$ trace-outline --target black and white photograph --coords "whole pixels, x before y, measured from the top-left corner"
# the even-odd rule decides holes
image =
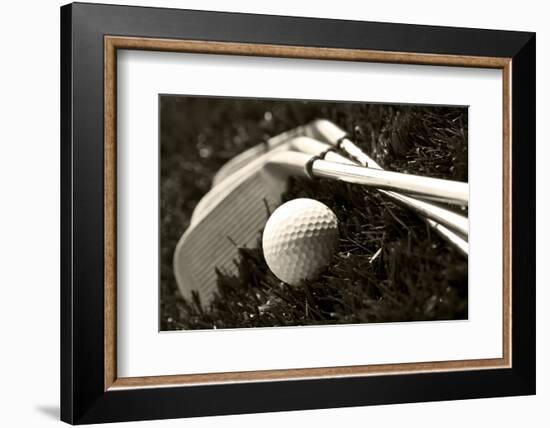
[[[468,106],[392,104],[322,100],[267,99],[160,94],[159,103],[160,198],[159,203],[160,331],[454,320],[468,320]]]

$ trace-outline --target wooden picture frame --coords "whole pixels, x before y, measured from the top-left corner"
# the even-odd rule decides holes
[[[73,424],[378,404],[531,394],[535,392],[535,37],[532,33],[360,22],[86,4],[71,4],[61,8],[61,136],[61,189],[62,193],[61,282],[61,419]],[[215,54],[453,66],[502,69],[503,77],[503,304],[503,358],[398,364],[275,370],[127,378],[116,376],[116,51],[121,49]]]

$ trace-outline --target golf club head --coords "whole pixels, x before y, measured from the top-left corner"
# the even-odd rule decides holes
[[[201,218],[204,212],[211,206],[216,204],[227,192],[235,181],[239,180],[243,175],[250,174],[250,168],[258,167],[262,162],[265,163],[266,158],[259,164],[253,163],[259,158],[267,153],[273,154],[282,151],[288,151],[290,150],[312,155],[317,156],[330,150],[331,146],[308,137],[300,136],[296,136],[286,140],[282,140],[278,137],[273,138],[268,145],[263,144],[254,147],[237,156],[224,165],[216,175],[217,179],[211,189],[216,188],[216,191],[207,193],[199,202],[192,213],[191,221],[191,225]],[[353,164],[353,162],[331,151],[324,155],[325,159],[338,162]],[[283,136],[293,135],[293,133],[285,133]],[[265,153],[265,147],[270,147],[269,151]],[[225,166],[232,163],[229,168]],[[246,163],[241,160],[246,158]],[[239,167],[235,168],[238,163]],[[237,162],[233,161],[237,158]]]
[[[236,272],[235,261],[238,255],[238,247],[250,247],[256,244],[260,233],[268,217],[268,211],[274,210],[280,203],[280,197],[286,186],[286,179],[261,168],[265,158],[271,155],[265,154],[248,166],[246,174],[242,174],[223,189],[222,197],[216,197],[216,202],[203,208],[200,217],[195,219],[179,240],[174,255],[174,272],[180,292],[187,299],[192,298],[192,291],[196,290],[205,304],[209,302],[215,290],[217,277],[216,269],[229,274]],[[216,186],[210,193],[219,191]]]
[[[207,193],[195,208],[190,225],[178,242],[174,255],[174,271],[179,290],[185,298],[191,299],[193,289],[198,292],[203,303],[210,302],[216,289],[217,279],[217,270],[230,275],[237,272],[236,262],[239,248],[256,246],[269,215],[281,204],[281,195],[286,189],[288,177],[296,172],[304,174],[303,168],[285,169],[269,163],[273,158],[280,159],[292,158],[293,152],[287,151],[295,143],[303,146],[312,145],[308,150],[317,156],[327,146],[305,137],[299,137],[294,140],[278,141],[273,150],[267,153],[250,157],[239,169],[222,180]]]
[[[289,150],[290,146],[289,141],[287,140],[282,142],[278,142],[273,146],[272,151],[264,152],[263,148],[259,150],[260,145],[253,147],[253,152],[247,151],[242,153],[244,157],[239,159],[228,169],[222,172],[221,179],[214,181],[211,190],[201,198],[193,211],[191,218],[191,226],[203,217],[204,213],[214,206],[223,198],[245,177],[255,173],[260,168],[264,165],[268,155],[278,151]],[[240,154],[228,162],[232,163],[234,159],[239,158]],[[227,165],[225,164],[222,169]]]
[[[313,134],[308,130],[309,124],[297,127],[273,137],[266,141],[256,145],[248,149],[234,157],[223,165],[214,176],[213,179],[212,187],[214,187],[226,178],[238,171],[253,160],[264,154],[276,149],[283,144],[292,138],[309,134]]]

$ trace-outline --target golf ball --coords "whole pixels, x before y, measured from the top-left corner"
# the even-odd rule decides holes
[[[312,199],[300,198],[285,203],[276,209],[268,219],[263,233],[262,244],[265,259],[272,272],[281,280],[291,285],[298,285],[303,279],[315,279],[329,263],[337,248],[339,239],[338,224],[337,217],[331,209],[321,202]]]

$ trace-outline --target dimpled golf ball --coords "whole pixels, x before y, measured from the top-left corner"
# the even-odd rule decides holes
[[[313,280],[324,270],[332,258],[338,246],[339,237],[337,217],[331,209],[321,202],[312,199],[300,198],[285,203],[275,210],[269,218],[264,229],[262,240],[262,245],[265,259],[273,274],[286,283],[295,286],[305,279]]]

